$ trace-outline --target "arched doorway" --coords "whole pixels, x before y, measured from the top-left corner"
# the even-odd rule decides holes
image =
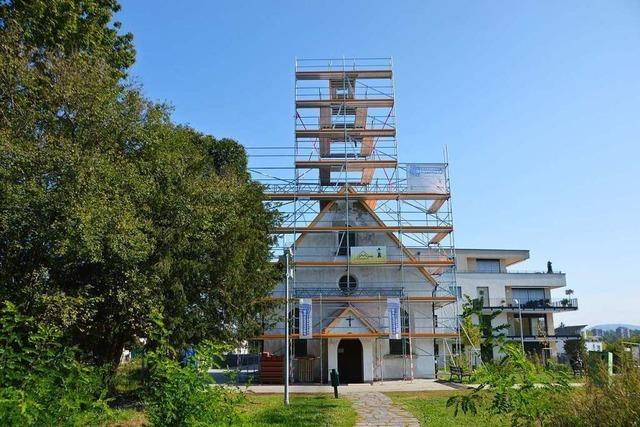
[[[363,349],[362,344],[359,339],[342,339],[339,344],[337,349],[338,363],[338,370],[341,383],[363,383]]]

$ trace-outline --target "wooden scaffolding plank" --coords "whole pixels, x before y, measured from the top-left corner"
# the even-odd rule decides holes
[[[330,106],[343,106],[349,108],[367,107],[388,108],[393,107],[394,103],[394,98],[370,98],[368,99],[314,99],[296,100],[296,108],[320,108]]]
[[[441,242],[448,234],[448,232],[442,232],[435,235],[435,236],[430,239],[429,244],[436,244]]]
[[[446,200],[447,199],[435,199],[435,200],[426,212],[431,213],[429,214],[435,213],[442,207]]]
[[[336,128],[334,129],[296,129],[296,137],[301,138],[320,138],[324,137],[334,139],[339,139],[344,137],[345,135],[354,138],[379,137],[395,137],[396,133],[396,128],[372,129],[360,129],[350,128],[342,129]]]
[[[367,168],[394,168],[398,165],[396,160],[362,160],[340,159],[323,159],[319,160],[301,160],[295,162],[295,167],[299,169],[310,169],[326,167],[339,168],[354,171],[361,170]]]
[[[296,80],[331,80],[352,79],[392,79],[392,70],[366,70],[344,71],[338,71],[319,70],[315,71],[296,71]]]
[[[454,229],[450,226],[405,226],[401,227],[397,226],[315,226],[311,227],[281,227],[277,227],[273,229],[274,233],[286,234],[295,233],[321,233],[345,231],[362,232],[399,232],[401,231],[405,233],[436,233],[445,235]]]
[[[431,200],[442,201],[440,205],[449,198],[450,194],[440,193],[412,192],[354,192],[349,195],[349,199],[368,200]],[[266,198],[270,200],[292,200],[296,199],[315,200],[340,200],[345,199],[344,192],[281,192],[265,193]]]

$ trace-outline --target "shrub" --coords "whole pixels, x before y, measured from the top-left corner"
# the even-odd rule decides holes
[[[195,352],[180,362],[175,351],[166,343],[166,332],[156,316],[155,322],[162,335],[157,349],[148,353],[149,378],[147,385],[146,404],[148,420],[155,426],[169,426],[173,427],[192,426],[205,426],[231,424],[237,421],[239,415],[235,407],[245,397],[238,389],[215,384],[207,369],[214,366],[225,346],[204,342],[195,348]]]
[[[584,387],[580,387],[570,394],[570,398],[561,402],[549,421],[549,425],[564,426],[592,426],[613,427],[640,426],[640,370],[631,363],[623,363],[619,368],[619,374],[613,376],[606,381],[598,381],[597,378],[608,378],[608,373],[603,363],[596,368],[601,372],[593,376],[596,380],[589,377]]]
[[[447,402],[447,406],[454,406],[456,416],[461,409],[464,413],[476,414],[480,409],[492,414],[500,414],[510,417],[513,426],[546,425],[548,420],[555,411],[557,400],[569,393],[568,375],[562,370],[551,368],[542,368],[526,358],[519,345],[506,344],[500,348],[505,357],[497,364],[485,364],[476,370],[476,377],[481,380],[481,385],[470,394],[453,396]],[[544,370],[540,376],[539,369]]]
[[[64,426],[97,424],[111,416],[105,397],[107,391],[105,385],[103,371],[83,364],[78,361],[78,352],[76,348],[63,346],[60,331],[53,327],[36,323],[33,318],[22,315],[15,305],[6,302],[0,316],[0,425],[15,426]]]

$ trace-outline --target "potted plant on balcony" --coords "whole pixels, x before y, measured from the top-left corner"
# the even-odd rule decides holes
[[[562,299],[561,301],[561,305],[564,307],[565,307],[569,306],[571,301],[569,297],[575,292],[571,289],[567,289],[566,291],[565,289],[565,295],[567,295],[567,297]]]

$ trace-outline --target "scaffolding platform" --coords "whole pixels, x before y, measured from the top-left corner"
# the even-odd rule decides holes
[[[415,358],[436,358],[436,342],[441,342],[443,349],[459,346],[453,217],[447,159],[438,163],[400,163],[398,159],[392,62],[389,58],[296,60],[294,142],[292,146],[251,147],[249,151],[251,177],[263,185],[266,203],[280,211],[280,223],[272,229],[274,263],[285,250],[291,254],[292,274],[289,299],[292,343],[298,339],[300,300],[306,301],[323,317],[313,325],[312,341],[320,342],[321,350],[331,339],[352,338],[372,339],[376,342],[375,369],[384,370],[384,357],[379,343],[391,340],[385,315],[388,298],[398,299],[403,314],[401,338],[409,345],[402,348],[404,377],[413,378]],[[360,262],[351,251],[356,248],[364,255],[370,246],[385,241],[376,262]],[[255,339],[284,341],[284,326],[278,322]],[[347,315],[360,324],[360,330],[354,331],[342,323]],[[454,307],[452,316],[444,318],[434,311],[445,306]],[[278,302],[288,301],[279,287],[271,297]],[[348,276],[346,289],[335,280],[340,274]],[[362,276],[352,288],[350,276]],[[325,349],[320,351],[319,363],[323,364]],[[398,278],[384,283],[389,274]]]

